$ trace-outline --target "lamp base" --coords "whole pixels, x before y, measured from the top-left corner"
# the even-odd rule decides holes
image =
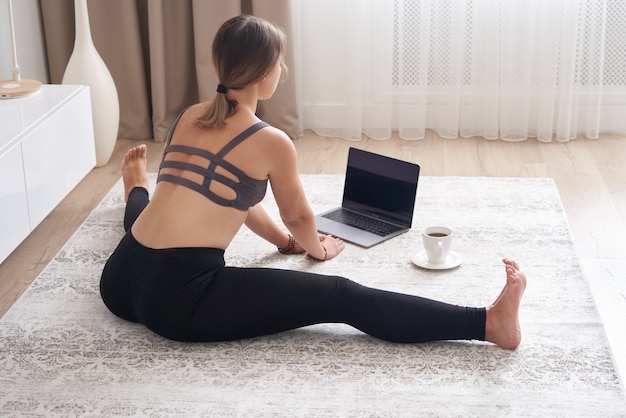
[[[4,80],[0,81],[0,99],[17,98],[27,96],[35,93],[40,90],[42,83],[36,80],[23,79],[19,80]]]

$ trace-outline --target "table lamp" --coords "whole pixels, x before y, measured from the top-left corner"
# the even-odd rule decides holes
[[[22,79],[20,75],[20,69],[17,60],[14,27],[12,4],[11,0],[8,0],[8,4],[10,28],[13,64],[12,73],[12,79],[0,81],[0,98],[5,99],[23,97],[35,93],[40,90],[42,83],[36,80]]]

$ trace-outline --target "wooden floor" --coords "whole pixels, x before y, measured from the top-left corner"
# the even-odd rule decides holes
[[[406,141],[395,138],[385,141],[366,139],[356,142],[318,137],[308,130],[304,137],[294,141],[298,150],[301,173],[343,173],[348,150],[352,146],[419,163],[425,176],[551,177],[555,179],[569,220],[577,251],[587,275],[601,314],[622,375],[626,378],[626,244],[626,135],[605,135],[598,140],[577,139],[568,143],[540,143],[535,140],[519,142],[490,141],[479,138],[448,140],[431,133],[422,141]],[[127,148],[145,141],[119,140],[110,163],[103,167],[94,169],[71,193],[0,266],[0,317],[4,314],[61,248],[88,215],[120,177],[119,161]],[[155,172],[164,146],[148,141],[149,162],[148,171]]]

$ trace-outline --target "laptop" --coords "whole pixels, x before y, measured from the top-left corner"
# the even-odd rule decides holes
[[[317,230],[322,233],[334,236],[363,247],[368,248],[406,232],[411,229],[420,169],[419,165],[351,147],[349,150],[342,202],[341,207],[316,215]]]

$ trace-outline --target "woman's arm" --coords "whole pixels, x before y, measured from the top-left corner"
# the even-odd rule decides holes
[[[344,249],[345,245],[342,240],[324,235],[319,235],[316,228],[315,216],[309,204],[300,180],[297,168],[297,157],[295,147],[290,139],[283,133],[282,142],[272,149],[275,162],[269,176],[272,188],[280,213],[282,221],[292,234],[297,242],[313,257],[319,260],[326,260],[334,257]]]
[[[289,235],[281,230],[275,222],[270,217],[260,203],[248,209],[249,210],[245,224],[250,230],[269,242],[280,248],[288,248],[290,240]],[[304,250],[296,242],[296,246],[292,250],[293,253],[302,253]]]

